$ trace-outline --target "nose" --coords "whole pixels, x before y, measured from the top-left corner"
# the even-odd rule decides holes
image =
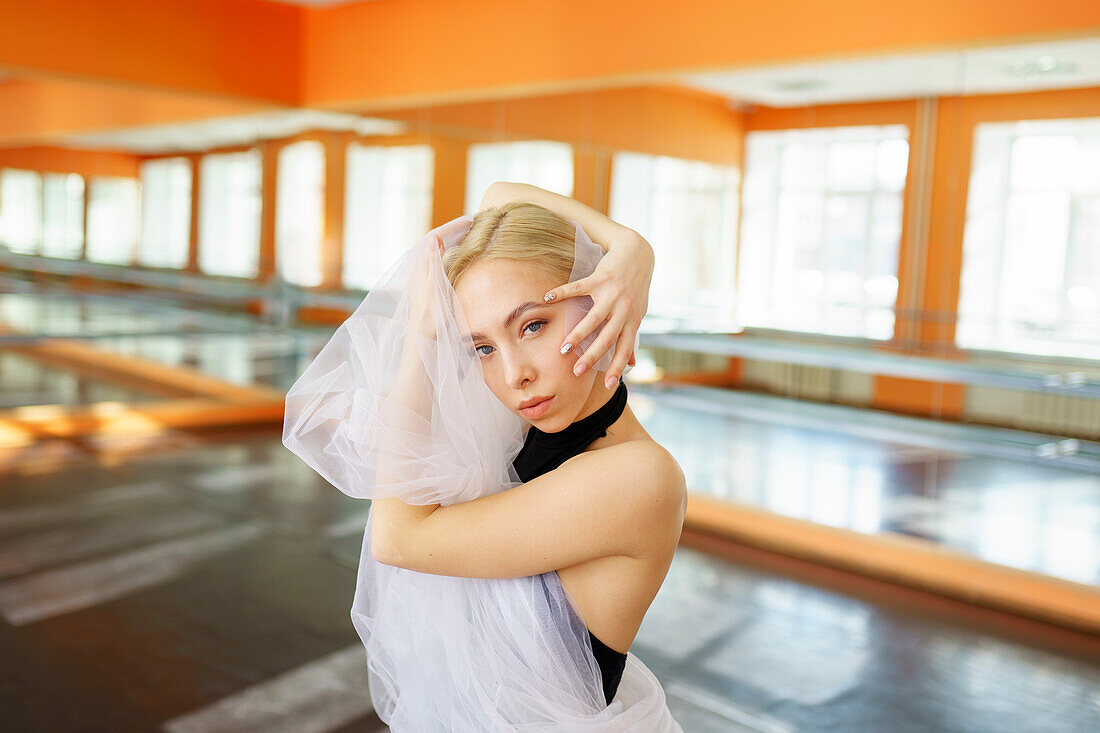
[[[522,389],[534,379],[534,367],[530,360],[529,355],[525,354],[523,349],[513,349],[503,350],[501,354],[504,365],[504,374],[507,385],[513,389]]]

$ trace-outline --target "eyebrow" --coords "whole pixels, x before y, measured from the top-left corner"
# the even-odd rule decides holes
[[[546,305],[545,303],[540,303],[531,301],[527,301],[514,309],[505,320],[503,324],[506,329],[521,315],[528,310]],[[470,340],[480,340],[488,338],[484,334],[478,333],[470,333]]]

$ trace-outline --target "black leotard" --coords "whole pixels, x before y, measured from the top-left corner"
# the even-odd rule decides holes
[[[571,424],[558,433],[546,433],[531,425],[523,446],[512,463],[520,479],[525,482],[556,468],[570,458],[580,453],[597,439],[606,435],[607,428],[617,420],[622,413],[627,401],[626,385],[620,378],[618,387],[610,399],[593,413]],[[588,631],[588,635],[595,659],[600,669],[606,703],[610,704],[618,688],[625,666],[627,655],[613,650]]]

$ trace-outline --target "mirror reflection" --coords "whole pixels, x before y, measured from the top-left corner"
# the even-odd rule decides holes
[[[946,672],[926,659],[913,663],[922,683],[941,690],[936,722],[906,710],[904,730],[953,729],[960,706],[980,704],[993,677],[1023,687],[1059,669],[1059,690],[1021,694],[1014,720],[1051,718],[1081,730],[1100,724],[1086,691],[1098,682],[1096,667],[1055,648],[1053,638],[1100,653],[1100,39],[1093,23],[1060,32],[996,36],[981,12],[963,23],[973,31],[967,44],[930,36],[915,45],[868,32],[828,54],[793,50],[801,42],[790,28],[773,27],[779,52],[765,59],[734,47],[721,62],[700,63],[685,50],[615,75],[574,48],[552,54],[533,46],[513,79],[472,59],[458,73],[428,53],[433,76],[420,76],[413,50],[393,46],[392,89],[355,56],[377,19],[404,3],[215,3],[212,27],[290,32],[291,18],[310,18],[299,69],[258,37],[240,41],[242,55],[182,70],[167,52],[119,45],[116,69],[77,55],[0,49],[0,637],[23,638],[32,653],[70,659],[73,648],[36,649],[29,632],[49,628],[51,636],[120,613],[128,645],[136,627],[202,590],[235,610],[173,612],[168,631],[201,642],[197,625],[224,623],[236,636],[257,625],[233,581],[290,584],[276,603],[285,615],[305,614],[319,634],[298,655],[228,672],[227,660],[201,662],[194,688],[172,701],[146,683],[163,730],[236,730],[212,711],[248,707],[236,696],[276,671],[307,680],[308,666],[346,644],[331,668],[362,676],[361,649],[345,619],[369,504],[345,497],[280,445],[285,393],[356,307],[424,233],[463,214],[474,214],[495,181],[525,183],[585,204],[639,234],[655,256],[647,311],[625,376],[632,409],[648,433],[677,459],[690,493],[678,555],[631,648],[659,678],[684,730],[815,730],[815,721],[873,720],[875,693],[902,680],[868,672],[879,665],[897,671],[848,634],[877,639],[874,618],[907,603],[946,628],[943,637],[904,625],[905,640],[882,640],[883,648],[966,649],[968,672]],[[983,681],[968,680],[987,640],[974,627],[1016,629],[1044,651],[1032,660],[997,636],[996,667]],[[74,708],[66,721],[19,708],[28,728],[57,729],[86,720],[91,709]],[[808,634],[822,643],[805,676],[793,678],[786,655],[805,655]],[[384,721],[360,694],[341,723]],[[29,9],[24,33],[56,20]],[[248,559],[269,542],[280,561]],[[106,696],[121,701],[117,668]],[[314,573],[299,550],[319,555]],[[978,726],[1005,729],[992,714]]]

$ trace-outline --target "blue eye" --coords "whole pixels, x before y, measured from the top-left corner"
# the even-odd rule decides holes
[[[524,328],[525,332],[533,326],[539,326],[540,328],[532,333],[537,333],[541,331],[541,326],[548,322],[545,320],[534,320],[526,325]],[[491,355],[480,351],[482,348],[488,349],[493,347],[486,345],[482,345],[474,348],[475,353],[482,357]]]

